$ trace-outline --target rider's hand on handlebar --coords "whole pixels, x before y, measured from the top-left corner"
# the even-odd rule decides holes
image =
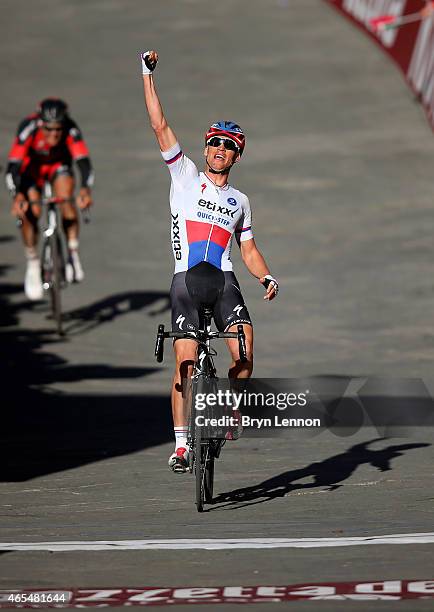
[[[259,279],[266,289],[266,293],[263,299],[270,301],[277,296],[279,290],[279,286],[277,280],[269,274]]]
[[[85,209],[89,208],[92,204],[93,203],[90,189],[87,187],[82,187],[79,192],[79,194],[77,197],[77,203],[80,209]]]
[[[154,70],[157,64],[158,60],[158,55],[156,51],[152,50],[151,51],[147,51],[140,54],[142,66],[142,71],[143,75],[150,75]]]
[[[11,215],[20,219],[24,217],[29,205],[25,198],[24,194],[18,193],[14,198],[11,209]]]

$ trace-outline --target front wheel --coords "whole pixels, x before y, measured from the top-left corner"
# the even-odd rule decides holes
[[[47,239],[43,247],[42,264],[42,277],[44,288],[49,290],[52,314],[54,320],[56,324],[56,328],[59,335],[63,335],[61,304],[61,284],[63,279],[62,274],[62,255],[58,238],[55,234]]]
[[[194,447],[195,478],[196,484],[196,504],[198,512],[202,512],[204,507],[205,499],[205,475],[203,455],[204,451],[204,447],[202,443],[201,427],[196,425],[195,424]]]
[[[211,504],[213,500],[214,469],[214,456],[212,450],[211,444],[207,443],[207,456],[205,462],[204,492],[205,502]]]
[[[214,463],[216,455],[214,451],[214,442],[210,435],[209,428],[205,428],[196,423],[196,419],[197,413],[195,405],[195,398],[197,394],[209,393],[216,381],[213,377],[204,376],[199,378],[193,385],[192,394],[191,411],[190,430],[193,434],[193,445],[194,465],[196,481],[196,505],[199,512],[203,511],[205,503],[212,503],[213,497],[214,475]]]

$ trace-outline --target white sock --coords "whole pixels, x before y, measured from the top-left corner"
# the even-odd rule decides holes
[[[187,435],[188,431],[187,426],[180,426],[176,427],[175,425],[174,429],[175,439],[175,451],[179,448],[187,448]]]
[[[34,245],[33,247],[26,247],[24,248],[25,254],[27,260],[33,260],[38,259],[38,254],[37,249]]]

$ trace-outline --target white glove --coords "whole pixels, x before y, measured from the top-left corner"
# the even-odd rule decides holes
[[[149,59],[150,53],[150,51],[146,51],[141,53],[140,54],[142,66],[142,74],[145,75],[151,75],[154,70],[156,66],[158,60],[156,61],[152,61]]]
[[[269,274],[264,276],[264,282],[262,283],[265,287],[267,289],[270,284],[271,284],[275,292],[276,297],[279,291],[279,286],[277,280]]]

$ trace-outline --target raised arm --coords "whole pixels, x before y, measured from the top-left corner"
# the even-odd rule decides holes
[[[176,143],[177,139],[173,131],[168,124],[164,115],[163,111],[155,86],[152,73],[155,68],[158,61],[158,55],[155,50],[148,52],[142,52],[141,57],[144,88],[145,102],[151,126],[155,134],[161,151],[165,152],[172,148]]]

